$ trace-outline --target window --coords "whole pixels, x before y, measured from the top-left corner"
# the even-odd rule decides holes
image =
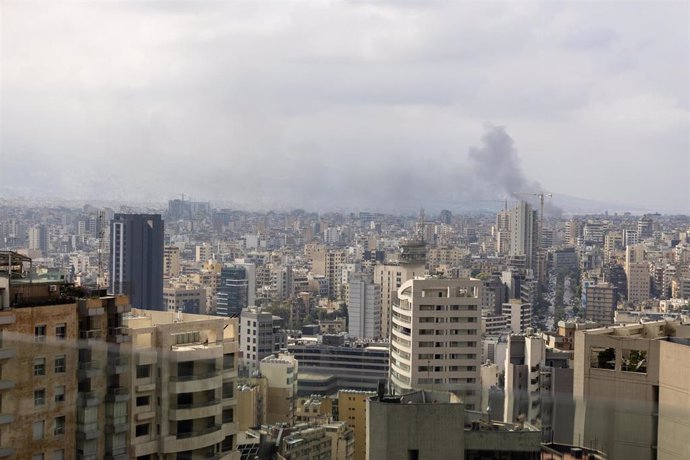
[[[33,440],[40,440],[44,438],[44,421],[37,421],[33,422]]]
[[[593,368],[606,369],[611,370],[615,370],[616,360],[616,350],[613,348],[591,347],[590,360],[590,366]]]
[[[56,356],[55,361],[54,372],[57,373],[64,373],[66,368],[66,355]]]
[[[44,460],[44,454],[42,453],[36,453],[38,454],[33,454],[32,459],[33,460]]]
[[[228,354],[224,354],[223,357],[223,369],[226,370],[232,369],[234,366],[234,354],[230,353]]]
[[[54,429],[54,435],[61,435],[65,433],[65,416],[60,416],[55,418]]]
[[[223,409],[222,416],[222,422],[225,423],[229,423],[233,422],[234,416],[234,411],[231,407],[227,409]]]
[[[149,365],[137,365],[136,372],[136,377],[139,378],[146,378],[150,377],[150,370],[151,366]]]
[[[136,437],[144,436],[149,434],[150,430],[150,424],[138,424],[140,425],[136,425]]]
[[[38,390],[34,390],[34,405],[37,406],[41,406],[45,405],[45,389],[36,389]]]
[[[55,330],[55,335],[58,340],[65,340],[66,338],[66,324],[62,323],[64,324],[60,324],[56,325]]]
[[[647,352],[643,350],[639,350],[623,349],[621,359],[621,370],[628,372],[647,373]]]
[[[45,375],[45,366],[46,362],[45,358],[38,358],[34,359],[34,376],[40,376]]]
[[[53,453],[53,460],[64,460],[64,450],[55,450]]]
[[[39,326],[35,326],[34,331],[35,329],[35,341],[38,342],[44,342],[46,337],[46,325],[37,325]]]
[[[136,399],[136,405],[137,407],[146,406],[150,405],[150,396],[138,396]]]
[[[63,385],[59,385],[55,386],[54,398],[55,402],[64,402],[65,400],[65,386]]]

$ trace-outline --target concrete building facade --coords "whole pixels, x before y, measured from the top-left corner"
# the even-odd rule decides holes
[[[398,302],[392,308],[392,327],[390,381],[395,392],[402,393],[414,389],[440,389],[460,393],[468,407],[473,408],[478,404],[481,350],[480,319],[480,299],[481,281],[472,279],[416,279],[404,282],[398,291]]]
[[[163,312],[136,309],[124,320],[127,331],[132,340],[131,378],[129,385],[133,394],[128,404],[132,415],[129,427],[131,458],[207,458],[238,459],[235,386],[237,375],[237,353],[238,349],[237,320],[213,316]]]

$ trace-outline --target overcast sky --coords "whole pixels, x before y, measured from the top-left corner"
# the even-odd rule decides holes
[[[252,207],[399,209],[422,204],[432,208],[456,201],[502,198],[516,191],[545,191],[660,210],[690,210],[689,2],[395,2],[328,2],[150,1],[13,2],[1,1],[1,79],[0,195],[56,196],[81,199],[166,200],[180,193],[199,199],[230,201]]]

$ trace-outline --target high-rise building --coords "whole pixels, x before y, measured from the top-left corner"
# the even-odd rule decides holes
[[[393,388],[398,394],[414,389],[435,389],[458,392],[468,408],[474,408],[478,404],[481,349],[480,320],[481,311],[480,300],[481,281],[473,279],[416,279],[405,282],[398,290],[398,302],[393,306],[392,315],[390,380]]]
[[[514,334],[518,334],[524,332],[531,326],[532,314],[532,304],[523,302],[521,299],[511,299],[502,305],[502,315],[507,318],[507,323]]]
[[[46,225],[37,225],[30,228],[28,232],[28,244],[30,250],[39,251],[44,254],[48,251],[49,247],[49,241],[48,230]]]
[[[180,275],[180,248],[177,246],[164,246],[164,278],[176,277]]]
[[[533,210],[531,205],[527,202],[521,201],[516,207],[510,210],[510,232],[511,238],[509,252],[509,256],[525,256],[525,269],[535,269],[536,267],[538,244],[538,228],[539,222],[536,210]]]
[[[259,370],[261,360],[278,352],[287,347],[287,333],[280,326],[281,318],[275,317],[268,311],[264,311],[260,308],[251,306],[241,311],[240,324],[241,329],[240,342],[240,349],[242,353],[242,359],[243,371],[247,374],[251,376],[254,372]]]
[[[347,298],[348,316],[348,334],[352,337],[369,338],[374,339],[380,337],[381,327],[380,328],[381,314],[381,293],[380,286],[372,282],[371,275],[360,273],[350,273],[348,280],[348,294]]]
[[[380,286],[381,290],[381,338],[390,338],[390,327],[391,309],[394,302],[397,298],[397,291],[403,283],[414,278],[423,276],[426,272],[425,264],[426,262],[426,248],[423,241],[413,241],[400,244],[400,251],[399,262],[396,264],[377,264],[374,269],[374,282]]]
[[[240,315],[242,309],[248,307],[249,293],[249,281],[247,277],[247,271],[245,267],[236,265],[222,267],[220,274],[220,280],[217,292],[216,309],[216,314],[220,316],[225,316],[236,317]]]
[[[155,310],[163,310],[164,225],[160,215],[150,214],[115,214],[111,224],[110,265],[110,294],[127,294],[133,307]]]
[[[650,269],[649,264],[645,259],[644,247],[640,244],[626,247],[626,252],[625,269],[627,280],[627,286],[628,302],[635,303],[643,302],[649,299],[650,295],[651,285]]]
[[[601,283],[593,285],[586,286],[586,307],[585,318],[602,326],[610,325],[614,324],[614,319],[618,296],[616,287],[608,283]]]

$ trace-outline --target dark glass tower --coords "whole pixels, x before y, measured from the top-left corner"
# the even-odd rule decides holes
[[[249,282],[246,268],[241,266],[230,266],[221,268],[220,279],[220,284],[218,288],[216,310],[216,315],[234,317],[239,316],[243,308],[248,307],[248,302]]]
[[[160,215],[154,214],[116,214],[111,222],[110,271],[110,294],[128,294],[132,307],[155,310],[164,310],[163,293],[164,225]]]

